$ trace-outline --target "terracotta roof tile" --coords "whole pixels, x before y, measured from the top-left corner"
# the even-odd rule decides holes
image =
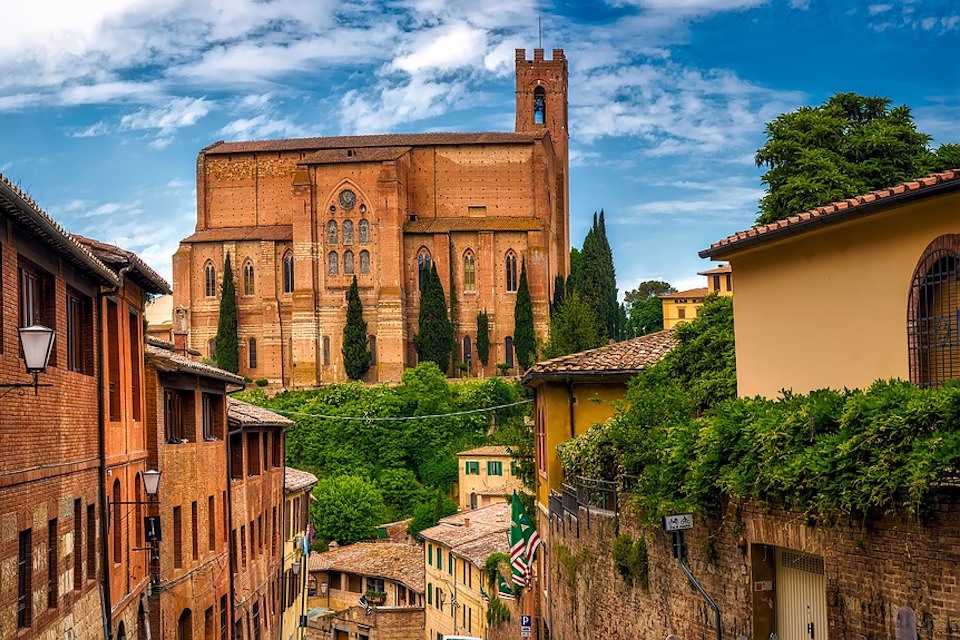
[[[317,484],[318,479],[312,474],[286,465],[284,477],[284,489],[286,493],[297,493],[305,490]]]
[[[95,276],[105,284],[115,286],[119,285],[119,281],[115,273],[88,249],[82,245],[45,211],[28,195],[2,174],[0,174],[0,210],[26,228],[39,240],[46,243],[72,263],[80,267],[86,272]]]
[[[659,299],[697,298],[703,298],[707,296],[709,291],[707,287],[698,288],[667,294],[659,295]]]
[[[304,165],[371,162],[381,162],[395,160],[410,151],[412,147],[408,146],[398,147],[363,147],[356,149],[349,148],[323,149],[312,154],[303,159],[300,163]]]
[[[156,341],[148,341],[145,347],[146,361],[161,371],[172,372],[185,372],[204,377],[215,379],[242,386],[245,382],[242,377],[232,373],[192,359],[174,351],[157,345]]]
[[[593,349],[537,363],[523,376],[522,383],[529,384],[537,379],[603,376],[609,379],[612,375],[630,376],[657,362],[668,352],[676,346],[673,328],[663,331],[619,342]]]
[[[212,242],[255,240],[278,241],[290,241],[293,237],[293,230],[292,225],[264,225],[266,226],[242,227],[230,227],[216,228],[197,231],[193,234],[183,239],[180,243]]]
[[[706,276],[715,275],[719,275],[723,274],[732,273],[732,269],[729,264],[725,264],[717,267],[702,271],[696,272],[700,275]]]
[[[404,233],[445,233],[453,231],[539,231],[542,227],[540,221],[530,218],[526,218],[499,216],[485,216],[481,217],[466,217],[430,218],[406,222],[404,226]]]
[[[445,545],[455,553],[460,553],[463,548],[470,549],[469,545],[491,535],[491,540],[501,539],[503,547],[494,549],[505,552],[509,549],[507,533],[511,525],[511,504],[504,502],[498,502],[481,508],[463,512],[441,519],[438,525],[421,531],[421,536],[425,539]],[[465,524],[469,518],[469,525]]]
[[[504,445],[488,445],[460,452],[456,455],[461,456],[509,456],[510,454],[508,447]]]
[[[151,293],[162,295],[173,293],[170,284],[134,253],[121,248],[117,246],[75,234],[71,234],[72,238],[91,251],[96,257],[116,271],[128,266],[134,267],[127,275],[145,290]]]
[[[261,407],[244,402],[229,396],[227,400],[228,420],[231,426],[279,426],[284,427],[293,425],[293,421],[285,417]]]
[[[960,168],[927,175],[919,179],[876,190],[851,198],[797,213],[779,221],[735,233],[712,244],[709,248],[698,253],[703,258],[717,258],[726,256],[744,246],[765,241],[773,241],[789,233],[794,234],[826,225],[838,223],[856,217],[868,215],[884,204],[886,200],[903,195],[918,197],[939,193],[943,189],[932,189],[938,187],[954,189],[960,188]]]
[[[311,553],[308,561],[309,571],[338,571],[383,578],[399,582],[419,593],[424,592],[424,553],[420,545],[408,543],[374,542],[359,542],[322,553]]]
[[[530,144],[544,134],[501,132],[462,133],[436,132],[429,133],[364,135],[252,141],[217,142],[204,149],[203,154],[208,155],[253,152],[267,152],[375,147],[423,146],[444,145],[497,144]]]

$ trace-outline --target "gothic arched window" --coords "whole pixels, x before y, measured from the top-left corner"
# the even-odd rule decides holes
[[[358,224],[359,244],[364,245],[369,244],[370,240],[370,228],[369,221],[365,219],[361,219]]]
[[[470,366],[472,361],[472,345],[471,340],[469,336],[464,336],[462,342],[462,357],[463,362]]]
[[[936,239],[928,245],[915,270],[909,296],[907,316],[910,380],[922,388],[937,387],[951,379],[960,377],[960,294],[960,235],[944,235]]]
[[[252,262],[248,259],[244,264],[243,269],[244,291],[244,295],[249,296],[254,295],[254,268]]]
[[[204,293],[205,297],[216,297],[217,293],[216,280],[216,270],[212,260],[207,260],[204,267]]]
[[[517,255],[511,250],[506,255],[505,266],[506,292],[516,292],[518,288],[517,267]]]
[[[176,640],[192,640],[193,636],[192,621],[192,611],[189,609],[184,609],[178,620]]]
[[[337,252],[333,251],[328,254],[328,275],[333,276],[339,275],[339,257]]]
[[[463,259],[463,268],[464,292],[476,292],[476,266],[475,257],[472,251],[468,249],[465,253]]]
[[[362,250],[359,255],[359,268],[360,274],[365,275],[369,274],[371,265],[370,262],[370,253],[366,250]]]
[[[283,293],[292,293],[294,290],[294,264],[292,251],[288,250],[284,254],[282,262],[283,262]]]
[[[534,111],[534,124],[541,125],[545,124],[545,114],[546,110],[545,101],[546,103],[545,89],[538,86],[534,91],[534,103],[533,107]]]
[[[336,220],[330,220],[327,224],[327,243],[332,245],[333,244],[337,244],[338,240],[338,226]]]
[[[343,223],[342,233],[343,231],[343,244],[348,245],[352,245],[354,242],[354,223],[350,220],[345,220]]]
[[[430,270],[432,263],[432,259],[429,252],[426,248],[422,248],[419,253],[417,258],[418,268],[418,287],[422,290],[426,280],[426,277]]]
[[[350,250],[344,251],[344,275],[354,275],[355,271],[355,262],[354,253]]]
[[[505,342],[505,362],[509,368],[513,368],[514,364],[514,345],[512,337],[506,337]]]

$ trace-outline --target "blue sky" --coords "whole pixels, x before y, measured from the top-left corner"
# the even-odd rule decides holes
[[[5,7],[0,34],[0,172],[21,185],[70,230],[134,249],[167,277],[178,240],[192,232],[195,224],[195,161],[198,150],[216,140],[435,130],[512,130],[514,117],[513,50],[537,46],[537,15],[541,16],[544,48],[563,47],[570,62],[571,222],[573,241],[580,243],[594,211],[605,208],[621,292],[648,278],[665,279],[681,287],[700,285],[695,272],[708,266],[695,253],[718,238],[752,223],[763,187],[751,157],[763,140],[763,125],[778,114],[846,90],[888,97],[912,107],[919,127],[939,143],[960,141],[960,5],[952,0],[849,2],[830,0],[411,0],[336,2],[332,0],[16,0]]]

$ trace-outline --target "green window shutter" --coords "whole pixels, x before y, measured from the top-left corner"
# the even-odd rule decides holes
[[[451,575],[455,574],[454,573],[454,559],[452,553],[452,551],[448,551],[448,573]]]
[[[427,587],[428,587],[427,592],[427,600],[428,604],[432,604],[433,600],[433,589],[432,584],[428,584]]]
[[[432,544],[428,544],[427,551],[428,549],[428,564],[431,565],[433,564],[433,549]]]
[[[493,475],[502,476],[502,462],[498,461],[488,461],[487,466],[487,471],[488,475]]]

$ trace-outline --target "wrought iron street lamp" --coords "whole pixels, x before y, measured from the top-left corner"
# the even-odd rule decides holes
[[[56,330],[39,324],[26,327],[22,327],[18,329],[20,344],[23,356],[26,372],[33,375],[33,383],[1,383],[0,388],[9,389],[5,394],[14,389],[22,390],[26,388],[33,387],[37,396],[40,385],[45,387],[53,385],[39,383],[39,374],[46,372],[56,336]]]
[[[158,492],[160,479],[162,472],[157,470],[149,470],[142,473],[146,495],[152,498],[156,496]]]

